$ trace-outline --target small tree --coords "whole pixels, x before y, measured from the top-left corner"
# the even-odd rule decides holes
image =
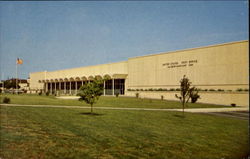
[[[195,89],[195,87],[191,87],[191,83],[188,78],[184,75],[182,79],[180,81],[180,95],[179,97],[176,93],[175,95],[177,99],[178,98],[181,102],[182,104],[183,114],[184,116],[184,110],[186,106],[186,102],[187,104],[189,100],[191,96],[191,95]]]
[[[82,100],[86,102],[86,103],[91,105],[91,113],[93,113],[93,104],[96,103],[96,102],[103,93],[103,80],[99,80],[95,79],[93,82],[89,83],[88,83],[84,85],[79,89],[79,93],[76,95],[80,96],[80,99],[78,100]]]

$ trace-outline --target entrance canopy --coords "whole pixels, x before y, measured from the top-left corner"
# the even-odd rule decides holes
[[[126,79],[128,74],[106,74],[102,75],[95,75],[83,76],[67,77],[51,79],[40,80],[37,82],[42,83],[56,82],[60,82],[77,81],[90,81],[96,79],[107,79],[105,80],[114,79]]]

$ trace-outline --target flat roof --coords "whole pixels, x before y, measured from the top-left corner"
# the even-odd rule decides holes
[[[36,73],[47,72],[51,72],[64,71],[68,70],[77,69],[89,67],[94,67],[104,65],[108,65],[120,63],[126,63],[129,61],[120,61],[118,62],[112,62],[103,64],[91,65],[84,66],[71,68],[65,69],[56,70],[50,71],[44,70],[46,71],[32,72],[30,73]]]
[[[151,54],[140,56],[132,57],[127,59],[142,58],[152,56],[162,55],[164,54],[177,53],[185,51],[188,51],[201,49],[213,47],[217,47],[220,46],[233,44],[240,43],[248,42],[248,40],[243,40],[239,41],[229,42],[227,43],[217,44],[205,46],[196,47],[194,48],[190,48],[178,50],[171,51],[167,52],[163,52]]]

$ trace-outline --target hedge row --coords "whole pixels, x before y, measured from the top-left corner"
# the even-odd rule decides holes
[[[173,88],[167,89],[160,88],[156,89],[151,88],[149,89],[127,89],[127,91],[180,91],[180,88],[175,88],[177,89]],[[231,92],[234,90],[228,90],[220,89],[214,90],[216,89],[197,89],[200,91],[216,91],[223,92],[228,91],[226,92]],[[240,88],[236,89],[236,91],[241,92],[241,91],[245,91],[245,92],[249,91],[249,89],[245,89]]]

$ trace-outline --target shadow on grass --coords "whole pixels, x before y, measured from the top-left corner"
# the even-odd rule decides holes
[[[180,118],[185,118],[185,114],[184,116],[179,114],[175,114],[174,116]]]
[[[79,114],[83,115],[96,116],[101,116],[105,114],[94,113],[88,112],[84,112]]]

